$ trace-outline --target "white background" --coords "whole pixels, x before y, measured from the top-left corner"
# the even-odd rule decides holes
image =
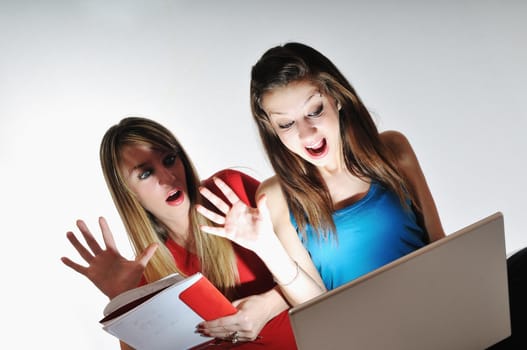
[[[381,130],[398,129],[407,135],[416,151],[436,201],[446,232],[452,232],[499,210],[505,214],[507,252],[527,245],[525,230],[526,161],[527,93],[527,1],[369,1],[367,5],[357,1],[175,1],[163,0],[135,1],[54,1],[0,0],[0,135],[2,251],[1,255],[3,343],[24,350],[34,343],[45,349],[116,349],[117,340],[102,331],[97,323],[107,300],[88,280],[62,265],[59,259],[63,254],[81,261],[64,236],[78,218],[84,218],[99,237],[96,221],[99,215],[107,216],[124,255],[131,256],[129,245],[103,180],[98,160],[99,141],[106,129],[127,115],[148,116],[170,127],[185,146],[203,178],[224,167],[244,167],[261,179],[272,175],[250,116],[248,89],[250,68],[267,48],[291,40],[309,43],[332,59],[347,76],[374,115]]]

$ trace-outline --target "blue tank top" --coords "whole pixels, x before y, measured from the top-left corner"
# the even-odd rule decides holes
[[[366,195],[360,200],[348,206],[334,212],[332,216],[336,226],[337,238],[332,235],[326,238],[319,239],[313,227],[307,225],[306,240],[299,231],[297,224],[291,214],[291,220],[302,242],[308,251],[325,284],[326,288],[330,290],[353,280],[425,245],[428,240],[426,232],[418,225],[413,211],[402,206],[400,200],[393,192],[376,182],[372,182]]]

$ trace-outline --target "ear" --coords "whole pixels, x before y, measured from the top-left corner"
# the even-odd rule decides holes
[[[337,100],[337,109],[340,111],[342,107],[340,102]]]

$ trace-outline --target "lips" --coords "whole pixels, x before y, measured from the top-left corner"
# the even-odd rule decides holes
[[[175,190],[170,192],[166,200],[167,204],[174,206],[182,203],[184,199],[184,195],[183,191],[179,190]]]
[[[306,146],[305,148],[308,154],[312,156],[313,157],[319,157],[324,155],[327,150],[327,143],[325,137],[314,145]]]

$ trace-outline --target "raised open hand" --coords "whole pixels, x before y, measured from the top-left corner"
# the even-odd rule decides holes
[[[128,260],[120,254],[115,244],[113,236],[105,219],[100,216],[99,223],[105,245],[105,249],[102,248],[93,236],[84,221],[78,219],[76,223],[88,247],[87,249],[77,238],[73,232],[67,232],[67,238],[79,253],[84,260],[89,264],[86,267],[75,262],[66,257],[61,257],[63,263],[79,273],[85,276],[106,295],[111,299],[117,295],[127,290],[137,287],[144,272],[146,265],[157,249],[157,244],[154,243],[149,246],[134,260]]]
[[[218,214],[213,211],[208,209],[201,205],[197,206],[198,213],[220,226],[202,226],[201,229],[205,232],[230,239],[232,241],[246,248],[257,252],[265,249],[270,240],[277,239],[274,235],[272,225],[266,203],[266,199],[265,195],[260,197],[257,201],[257,208],[253,208],[246,205],[225,182],[218,178],[214,178],[214,182],[223,193],[230,203],[228,204],[205,187],[200,188],[201,194],[206,198],[224,215]]]

